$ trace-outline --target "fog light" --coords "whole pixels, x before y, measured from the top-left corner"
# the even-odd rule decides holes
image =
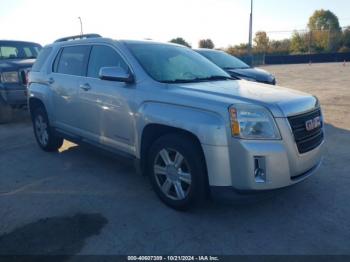
[[[255,182],[258,183],[265,183],[266,181],[266,175],[265,158],[263,157],[258,156],[260,157],[254,157],[254,170]]]

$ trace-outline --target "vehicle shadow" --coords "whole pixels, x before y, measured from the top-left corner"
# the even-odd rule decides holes
[[[73,144],[73,146],[69,146],[68,148],[60,149],[59,155],[60,159],[64,162],[64,167],[73,167],[77,165],[80,166],[83,164],[86,168],[98,168],[102,166],[102,169],[108,172],[123,171],[135,173],[135,170],[133,161],[129,159],[123,157],[95,147],[85,144],[79,145]]]
[[[30,117],[29,112],[27,109],[28,108],[9,108],[11,107],[2,108],[0,105],[0,111],[1,109],[0,116],[0,125],[10,124],[13,123],[28,122],[30,121]]]

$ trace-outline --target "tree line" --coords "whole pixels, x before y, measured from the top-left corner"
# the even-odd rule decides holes
[[[350,52],[350,26],[341,29],[338,18],[332,11],[320,9],[322,10],[316,10],[309,19],[307,26],[307,30],[303,31],[294,31],[291,37],[283,40],[271,40],[268,36],[267,32],[263,31],[256,32],[252,52],[257,55],[261,54],[276,55],[301,54],[312,53],[345,52]],[[231,46],[224,48],[225,51],[233,55],[242,57],[248,55],[248,43],[242,43],[242,44]],[[216,47],[211,39],[201,39],[197,45],[201,48],[208,48],[212,49]],[[182,38],[178,37],[170,40],[170,42],[184,45],[188,47],[192,46]]]

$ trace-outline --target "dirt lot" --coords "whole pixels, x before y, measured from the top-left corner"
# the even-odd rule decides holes
[[[325,115],[327,136],[324,164],[319,173],[304,182],[286,190],[252,196],[233,196],[217,197],[208,202],[207,206],[185,213],[177,212],[166,207],[157,199],[146,179],[135,173],[131,165],[122,160],[109,157],[91,150],[66,142],[60,153],[43,153],[37,146],[34,140],[30,123],[25,121],[0,126],[0,254],[52,254],[56,253],[73,254],[261,254],[350,254],[350,175],[350,126],[348,113],[350,109],[350,65],[344,67],[340,64],[315,64],[306,65],[270,66],[265,68],[276,74],[279,84],[312,93],[320,98]]]

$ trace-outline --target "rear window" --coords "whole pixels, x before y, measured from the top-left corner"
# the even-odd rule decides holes
[[[46,48],[42,49],[39,54],[32,68],[32,72],[33,71],[39,72],[46,61],[52,50],[51,46]]]
[[[9,59],[31,59],[36,58],[38,54],[41,49],[41,46],[37,44],[33,43],[20,42],[6,41],[0,41],[0,60]]]
[[[65,47],[60,54],[60,56],[58,62],[57,67],[54,67],[54,72],[71,75],[82,76],[86,75],[87,64],[89,53],[91,47],[89,46],[72,46],[70,47]]]

